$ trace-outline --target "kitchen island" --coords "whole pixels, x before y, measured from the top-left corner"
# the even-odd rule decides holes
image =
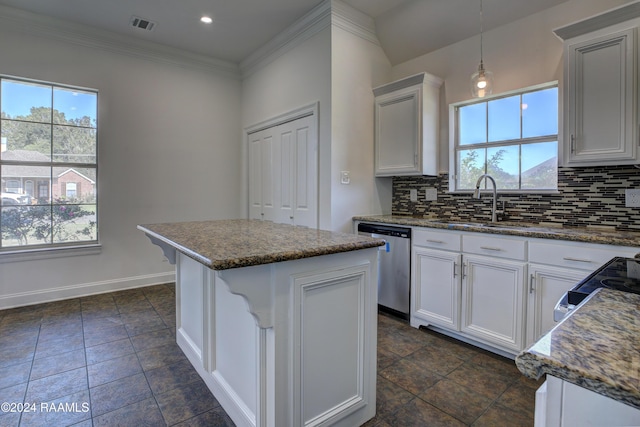
[[[377,304],[377,251],[384,241],[367,237],[251,220],[222,220],[144,225],[138,226],[176,267],[176,338],[178,344],[224,409],[238,426],[360,426],[375,415]]]
[[[536,426],[587,425],[616,425],[639,426],[640,420],[640,295],[602,288],[595,291],[558,325],[529,348],[516,357],[516,364],[521,372],[530,378],[537,379],[546,374],[547,378],[536,394]]]

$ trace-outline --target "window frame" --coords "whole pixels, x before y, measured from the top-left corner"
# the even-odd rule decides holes
[[[72,168],[87,168],[95,170],[95,183],[94,194],[95,202],[91,204],[95,206],[95,239],[86,240],[42,243],[4,247],[0,244],[0,264],[9,262],[56,258],[62,257],[97,254],[101,252],[98,192],[99,172],[99,93],[98,89],[47,81],[39,80],[4,74],[0,74],[0,81],[5,81],[46,86],[50,87],[53,93],[56,89],[69,90],[94,94],[96,98],[95,125],[95,155],[94,162],[88,163],[84,162],[55,162],[52,157],[49,162],[39,161],[33,162],[29,161],[23,162],[15,160],[3,160],[0,156],[0,168],[5,165],[43,166],[52,169],[65,167]],[[36,180],[32,182],[34,189],[34,196],[41,193],[43,181]],[[53,181],[47,183],[47,192],[49,197],[53,197],[51,193],[53,189]],[[51,132],[51,147],[55,143],[54,138],[55,133]],[[52,129],[59,124],[52,121],[46,125],[51,125]],[[48,107],[54,114],[53,97],[52,102]],[[52,207],[57,205],[53,199],[49,202]],[[0,134],[3,126],[0,122]]]
[[[561,107],[560,102],[561,90],[558,80],[518,89],[486,97],[457,102],[449,105],[449,193],[458,193],[463,194],[472,193],[474,189],[457,189],[458,163],[457,159],[460,149],[488,148],[497,148],[516,145],[520,147],[527,144],[557,141],[558,162],[557,166],[560,167],[560,154],[561,115]],[[459,145],[459,109],[462,107],[496,100],[546,89],[558,88],[558,134],[507,140],[502,140],[498,142],[486,142],[478,144]],[[559,192],[556,184],[556,189],[502,189],[498,188],[497,192],[503,194],[555,194]],[[486,189],[486,179],[481,189]]]

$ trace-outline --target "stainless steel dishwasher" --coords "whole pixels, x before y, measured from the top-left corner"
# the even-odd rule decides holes
[[[384,239],[387,243],[380,252],[379,263],[378,302],[380,309],[391,313],[405,319],[409,319],[410,305],[410,244],[411,228],[365,223],[358,223],[358,234]]]

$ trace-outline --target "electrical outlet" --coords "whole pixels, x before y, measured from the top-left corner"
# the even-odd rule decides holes
[[[417,202],[418,198],[417,193],[417,189],[410,189],[410,201],[413,202]]]
[[[426,188],[425,191],[425,200],[428,201],[437,201],[437,189],[435,188]]]
[[[625,192],[625,206],[628,207],[640,207],[640,189],[626,189]]]

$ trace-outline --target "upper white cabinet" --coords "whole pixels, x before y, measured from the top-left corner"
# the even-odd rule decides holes
[[[555,30],[555,34],[564,41],[563,140],[561,145],[564,166],[620,165],[640,163],[638,144],[638,49],[637,34],[640,23],[640,3],[633,3]]]
[[[375,101],[375,176],[438,175],[439,91],[443,81],[439,78],[425,73],[421,73],[374,89]]]

